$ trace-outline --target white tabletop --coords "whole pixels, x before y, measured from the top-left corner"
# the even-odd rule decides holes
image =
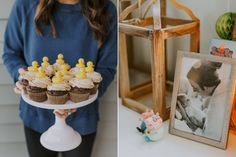
[[[146,143],[142,135],[136,131],[136,127],[140,125],[139,114],[123,106],[124,105],[119,105],[119,157],[236,157],[236,134],[230,132],[227,150],[223,150],[203,144],[182,138],[172,135],[168,134],[168,129],[169,121],[164,122],[164,126],[165,134],[162,140],[157,142]]]

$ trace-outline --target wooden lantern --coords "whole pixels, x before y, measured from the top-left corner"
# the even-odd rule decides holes
[[[150,94],[152,92],[153,105],[152,109],[156,112],[159,112],[160,116],[165,120],[169,118],[169,110],[166,106],[166,89],[172,89],[174,84],[166,80],[166,61],[165,45],[166,39],[180,36],[190,34],[190,47],[192,52],[199,52],[200,46],[200,20],[195,16],[191,10],[175,0],[171,0],[171,3],[188,14],[192,20],[187,20],[172,18],[166,16],[166,0],[150,0],[152,1],[144,0],[139,0],[132,4],[127,7],[120,13],[119,20],[119,49],[119,57],[120,65],[119,69],[120,75],[119,74],[120,86],[120,94],[123,104],[128,107],[140,113],[145,111],[147,107],[141,103],[137,102],[137,98],[146,94]],[[127,35],[139,37],[147,39],[151,42],[152,56],[151,64],[152,80],[148,82],[140,84],[136,86],[131,88],[130,83],[128,63],[128,55],[126,39]],[[144,15],[139,18],[127,18],[134,10],[144,6],[142,5],[147,2],[149,2],[144,12]],[[147,13],[150,8],[153,8],[153,17],[145,17]],[[128,0],[120,0],[120,4],[121,3]],[[169,25],[172,27],[165,27]]]

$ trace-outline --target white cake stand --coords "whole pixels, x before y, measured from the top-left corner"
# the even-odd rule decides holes
[[[82,141],[82,139],[79,133],[77,132],[71,127],[66,124],[65,119],[55,116],[55,124],[52,126],[45,132],[41,135],[40,141],[42,145],[46,148],[50,150],[59,152],[72,150],[73,149],[79,146]],[[67,103],[62,105],[51,104],[47,101],[41,103],[30,100],[24,93],[22,93],[22,97],[24,101],[33,106],[45,109],[52,109],[56,110],[63,109],[70,109],[83,107],[89,104],[90,104],[97,99],[98,93],[98,91],[95,95],[91,95],[88,100],[78,103],[74,103],[70,101],[67,101]]]

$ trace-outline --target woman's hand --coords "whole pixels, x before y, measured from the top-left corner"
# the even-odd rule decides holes
[[[23,92],[23,86],[18,82],[20,81],[16,82],[14,89],[14,92],[17,94],[21,94],[22,90]]]
[[[76,109],[67,109],[65,110],[55,110],[54,113],[57,117],[66,119],[70,114],[75,112],[78,110]]]
[[[19,82],[18,80],[15,85],[14,92],[17,94],[21,94],[21,93],[23,89],[23,87]],[[25,72],[26,72],[24,68],[20,68],[18,71],[20,75],[21,74]]]

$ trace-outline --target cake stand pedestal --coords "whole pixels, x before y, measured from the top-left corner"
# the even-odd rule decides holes
[[[46,148],[50,150],[59,152],[68,151],[73,149],[79,146],[82,141],[80,134],[71,127],[67,125],[64,118],[60,118],[56,116],[55,117],[55,124],[52,126],[45,132],[41,135],[40,141],[42,145]],[[71,109],[83,107],[90,104],[97,99],[98,93],[98,91],[95,95],[91,95],[88,100],[80,102],[81,103],[74,103],[70,101],[67,101],[66,104],[58,105],[60,104],[51,104],[47,101],[41,103],[33,101],[28,98],[28,96],[23,93],[22,92],[22,97],[24,101],[33,106],[45,109],[52,109],[56,110],[65,109]]]

